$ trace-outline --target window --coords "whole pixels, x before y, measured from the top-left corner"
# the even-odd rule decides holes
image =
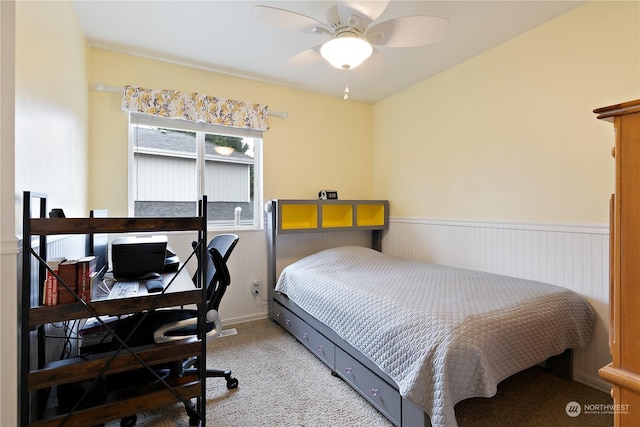
[[[192,216],[197,214],[197,200],[203,195],[207,195],[208,201],[207,215],[210,228],[222,228],[237,227],[258,228],[262,227],[262,132],[174,119],[167,119],[130,112],[129,139],[130,143],[129,180],[129,211],[131,216],[146,217]]]

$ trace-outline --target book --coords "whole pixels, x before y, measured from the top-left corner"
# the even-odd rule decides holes
[[[46,305],[58,305],[58,280],[56,276],[47,268],[44,287],[43,304]],[[66,259],[63,257],[57,257],[49,260],[47,262],[48,267],[56,273],[54,274],[59,274],[59,265]]]
[[[64,304],[76,302],[76,295],[78,292],[78,260],[73,259],[69,260],[66,260],[59,265],[59,270],[58,275],[67,287],[60,283],[58,285],[58,304]]]
[[[94,279],[96,275],[97,260],[97,256],[87,256],[77,260],[77,280],[78,296],[85,301],[90,301],[92,296],[92,287]]]

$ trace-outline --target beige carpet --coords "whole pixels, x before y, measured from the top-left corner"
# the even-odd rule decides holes
[[[388,421],[345,383],[330,374],[330,370],[280,327],[267,319],[235,325],[239,334],[216,339],[209,344],[208,367],[231,368],[240,385],[236,390],[227,390],[224,379],[209,379],[207,387],[207,425],[223,427],[304,426],[392,426]],[[477,398],[461,402],[456,407],[459,426],[532,426],[593,426],[604,427],[613,425],[612,414],[597,415],[583,413],[574,418],[568,416],[564,408],[572,400],[584,405],[606,404],[612,402],[608,395],[575,382],[566,381],[555,377],[538,368],[533,368],[508,379],[501,383],[496,397],[489,399]],[[181,405],[175,405],[158,411],[139,414],[137,426],[161,427],[188,426],[188,420]],[[118,427],[120,422],[111,422],[107,427]]]

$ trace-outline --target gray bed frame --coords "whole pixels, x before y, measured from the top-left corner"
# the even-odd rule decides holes
[[[339,336],[331,329],[299,307],[285,295],[278,293],[274,290],[277,277],[277,245],[279,237],[277,231],[277,200],[271,200],[266,206],[268,233],[269,318],[280,325],[290,333],[303,345],[329,367],[333,375],[341,378],[378,410],[393,424],[400,427],[431,427],[429,415],[419,406],[401,396],[397,384],[371,360]],[[549,358],[544,365],[548,371],[565,379],[572,379],[572,350],[568,349],[562,354]],[[365,231],[371,234],[370,247],[381,252],[382,232],[384,228]],[[325,229],[320,229],[316,232],[330,233]]]

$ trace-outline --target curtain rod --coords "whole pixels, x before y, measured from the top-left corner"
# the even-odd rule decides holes
[[[122,92],[124,88],[122,87],[112,86],[106,85],[99,83],[93,83],[92,87],[95,91],[104,92]],[[270,116],[277,117],[285,120],[288,116],[288,112],[284,111],[274,111],[268,110],[268,115]]]

